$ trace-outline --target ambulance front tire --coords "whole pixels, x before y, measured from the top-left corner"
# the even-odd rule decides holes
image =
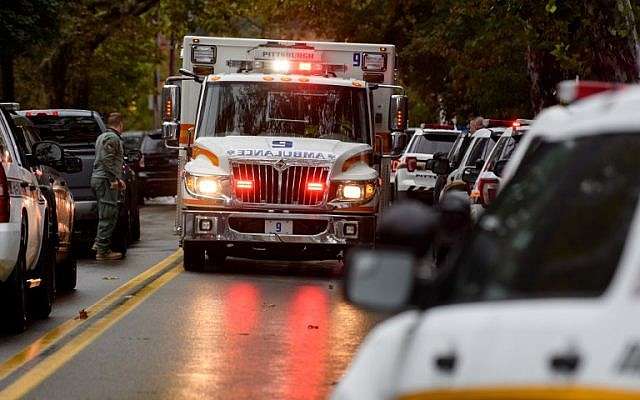
[[[183,241],[183,252],[184,254],[183,263],[185,271],[194,272],[199,272],[203,271],[206,263],[205,251],[202,244],[189,241]]]

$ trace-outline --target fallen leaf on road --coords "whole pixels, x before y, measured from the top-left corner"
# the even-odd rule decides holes
[[[248,333],[238,333],[238,335],[244,336],[248,336],[250,334]]]
[[[328,284],[330,285],[328,286],[330,290],[333,290],[334,286],[332,284]]]
[[[118,280],[119,278],[120,277],[112,276],[106,276],[101,279],[106,280]]]
[[[310,329],[319,329],[319,326],[315,325],[308,325],[307,328]]]
[[[83,310],[80,310],[78,316],[74,319],[77,319],[84,320],[88,318],[88,314],[86,310],[85,309],[81,309]]]

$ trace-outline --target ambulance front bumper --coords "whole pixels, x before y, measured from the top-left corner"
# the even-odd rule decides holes
[[[183,240],[209,242],[213,241],[227,243],[255,243],[329,245],[342,246],[373,245],[375,234],[376,219],[375,215],[314,214],[225,211],[183,210]],[[288,227],[288,232],[279,234],[266,233],[268,221],[281,222]]]

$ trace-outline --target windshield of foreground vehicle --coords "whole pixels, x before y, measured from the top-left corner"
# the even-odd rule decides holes
[[[209,84],[205,94],[206,98],[201,115],[198,136],[280,136],[325,139],[365,143],[369,143],[366,90],[348,87],[291,83],[271,83],[239,82],[233,83]]]
[[[93,116],[63,116],[41,115],[37,115],[28,117],[39,130],[42,139],[57,142],[63,144],[84,144],[89,143],[94,144],[98,136],[101,134],[100,127]]]
[[[480,221],[463,254],[452,300],[458,302],[555,297],[591,297],[601,295],[609,285],[618,264],[637,206],[640,189],[637,155],[640,150],[640,134],[619,134],[594,136],[552,143],[541,143],[529,159],[526,168],[521,168]]]

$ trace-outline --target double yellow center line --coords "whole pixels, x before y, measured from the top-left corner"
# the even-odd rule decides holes
[[[173,254],[135,277],[106,296],[90,307],[86,309],[86,318],[76,318],[68,320],[47,333],[35,341],[18,353],[0,365],[0,382],[35,359],[42,356],[44,352],[60,342],[75,330],[83,325],[88,324],[87,328],[61,347],[45,357],[4,389],[0,391],[0,399],[15,399],[23,397],[54,373],[116,323],[129,313],[138,305],[183,271],[182,262],[182,251],[178,250]]]

